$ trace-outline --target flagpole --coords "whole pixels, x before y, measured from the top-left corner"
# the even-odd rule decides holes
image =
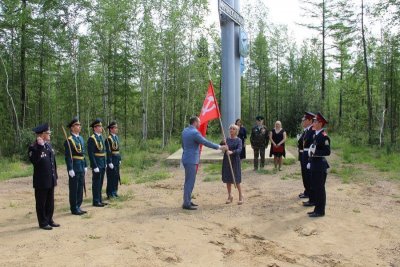
[[[232,176],[234,184],[235,190],[237,187],[236,180],[230,156],[228,153],[229,150],[225,152],[227,155],[228,160]],[[226,137],[223,126],[220,112],[218,104],[215,106],[217,107],[217,111],[219,116],[219,119],[221,130],[225,144],[227,147]],[[210,74],[208,71],[209,81],[214,89],[210,75]],[[216,103],[215,91],[213,90],[212,90],[213,96]]]

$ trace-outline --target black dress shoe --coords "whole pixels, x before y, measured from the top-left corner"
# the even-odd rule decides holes
[[[54,223],[56,222],[52,222],[48,224],[52,227],[60,227],[60,224]]]
[[[94,203],[93,206],[98,207],[104,207],[104,204],[100,203]]]
[[[299,198],[309,198],[309,196],[303,193],[301,193],[300,195],[299,193]]]
[[[74,215],[82,215],[85,213],[81,211],[76,211],[71,213]]]
[[[104,206],[108,205],[110,203],[104,202],[100,203]]]
[[[197,208],[192,206],[182,206],[183,209],[188,210],[197,210]]]
[[[306,213],[309,215],[315,213],[313,212],[315,211],[311,211]]]
[[[192,208],[193,207],[197,207],[198,205],[192,202],[191,203]]]
[[[309,217],[315,217],[313,218],[318,217],[322,217],[326,214],[323,214],[314,212],[310,214],[309,213]]]
[[[39,228],[46,230],[52,230],[53,228],[49,225],[45,225],[47,226],[42,226]]]
[[[78,211],[82,213],[82,214],[86,214],[87,212],[88,211],[80,210]]]
[[[308,202],[303,202],[303,206],[308,207],[315,206],[315,203],[314,203],[307,201]]]

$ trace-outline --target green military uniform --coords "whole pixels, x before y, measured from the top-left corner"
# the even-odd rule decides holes
[[[67,167],[69,178],[69,195],[70,209],[72,214],[77,215],[81,215],[86,212],[80,209],[83,199],[83,192],[85,181],[85,174],[87,170],[87,165],[85,155],[85,148],[84,139],[79,135],[71,134],[68,138],[64,143],[65,153],[65,160]],[[68,129],[69,128],[76,124],[80,124],[78,118],[74,118],[68,125]]]
[[[88,142],[88,154],[90,162],[90,166],[92,170],[92,186],[93,202],[93,206],[101,207],[105,205],[102,200],[102,189],[104,178],[106,166],[106,157],[105,144],[102,135],[94,133],[89,137]],[[91,125],[92,129],[97,126],[102,126],[100,119],[96,119]]]
[[[269,141],[268,131],[266,127],[267,126],[261,125],[259,126],[257,125],[252,128],[250,139],[251,145],[254,151],[254,169],[257,170],[259,165],[258,163],[258,159],[260,156],[260,167],[263,168],[265,164],[265,150],[268,145]],[[259,121],[263,120],[263,117],[259,116],[255,119]]]
[[[120,148],[120,144],[118,136],[113,134],[110,134],[105,142],[107,154],[107,171],[106,169],[107,177],[107,185],[106,192],[108,198],[113,197],[118,197],[118,182],[120,182],[120,165],[121,161]],[[117,126],[116,122],[111,122],[107,128],[110,129]]]

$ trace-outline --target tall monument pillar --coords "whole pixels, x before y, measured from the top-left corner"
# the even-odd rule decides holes
[[[234,57],[235,63],[235,120],[239,118],[241,118],[241,80],[240,59],[239,47],[240,29],[240,25],[235,24],[235,30],[234,28],[235,34],[234,40],[235,46],[235,59]],[[240,0],[234,0],[234,9],[238,12],[240,12]]]
[[[221,59],[222,67],[221,110],[223,129],[227,133],[230,124],[234,123],[236,119],[240,117],[241,113],[240,75],[240,65],[239,44],[240,26],[244,24],[243,17],[238,12],[240,0],[218,0],[221,26],[221,36],[222,52]]]
[[[222,122],[224,130],[228,135],[228,131],[229,125],[233,123],[235,119],[236,113],[235,76],[235,57],[236,53],[235,48],[235,25],[233,21],[226,17],[221,20],[221,37],[222,53],[221,57],[222,69],[222,77],[221,108]],[[233,6],[235,0],[225,0],[226,4]]]

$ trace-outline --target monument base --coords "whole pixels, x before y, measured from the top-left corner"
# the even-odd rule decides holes
[[[216,150],[205,147],[203,147],[203,148],[200,159],[200,163],[213,163],[217,162],[222,161],[223,157],[223,155],[221,151],[220,150]],[[172,164],[176,164],[179,165],[181,160],[183,150],[179,148],[179,150],[172,154],[167,158],[167,162]],[[254,154],[253,150],[250,145],[246,145],[246,159],[243,159],[243,161],[251,162],[252,163],[254,158]],[[269,157],[270,146],[268,146],[266,150],[266,162],[269,163],[273,162],[273,157]],[[290,158],[294,159],[295,158],[292,153],[290,153],[287,149],[286,151],[286,158]]]

